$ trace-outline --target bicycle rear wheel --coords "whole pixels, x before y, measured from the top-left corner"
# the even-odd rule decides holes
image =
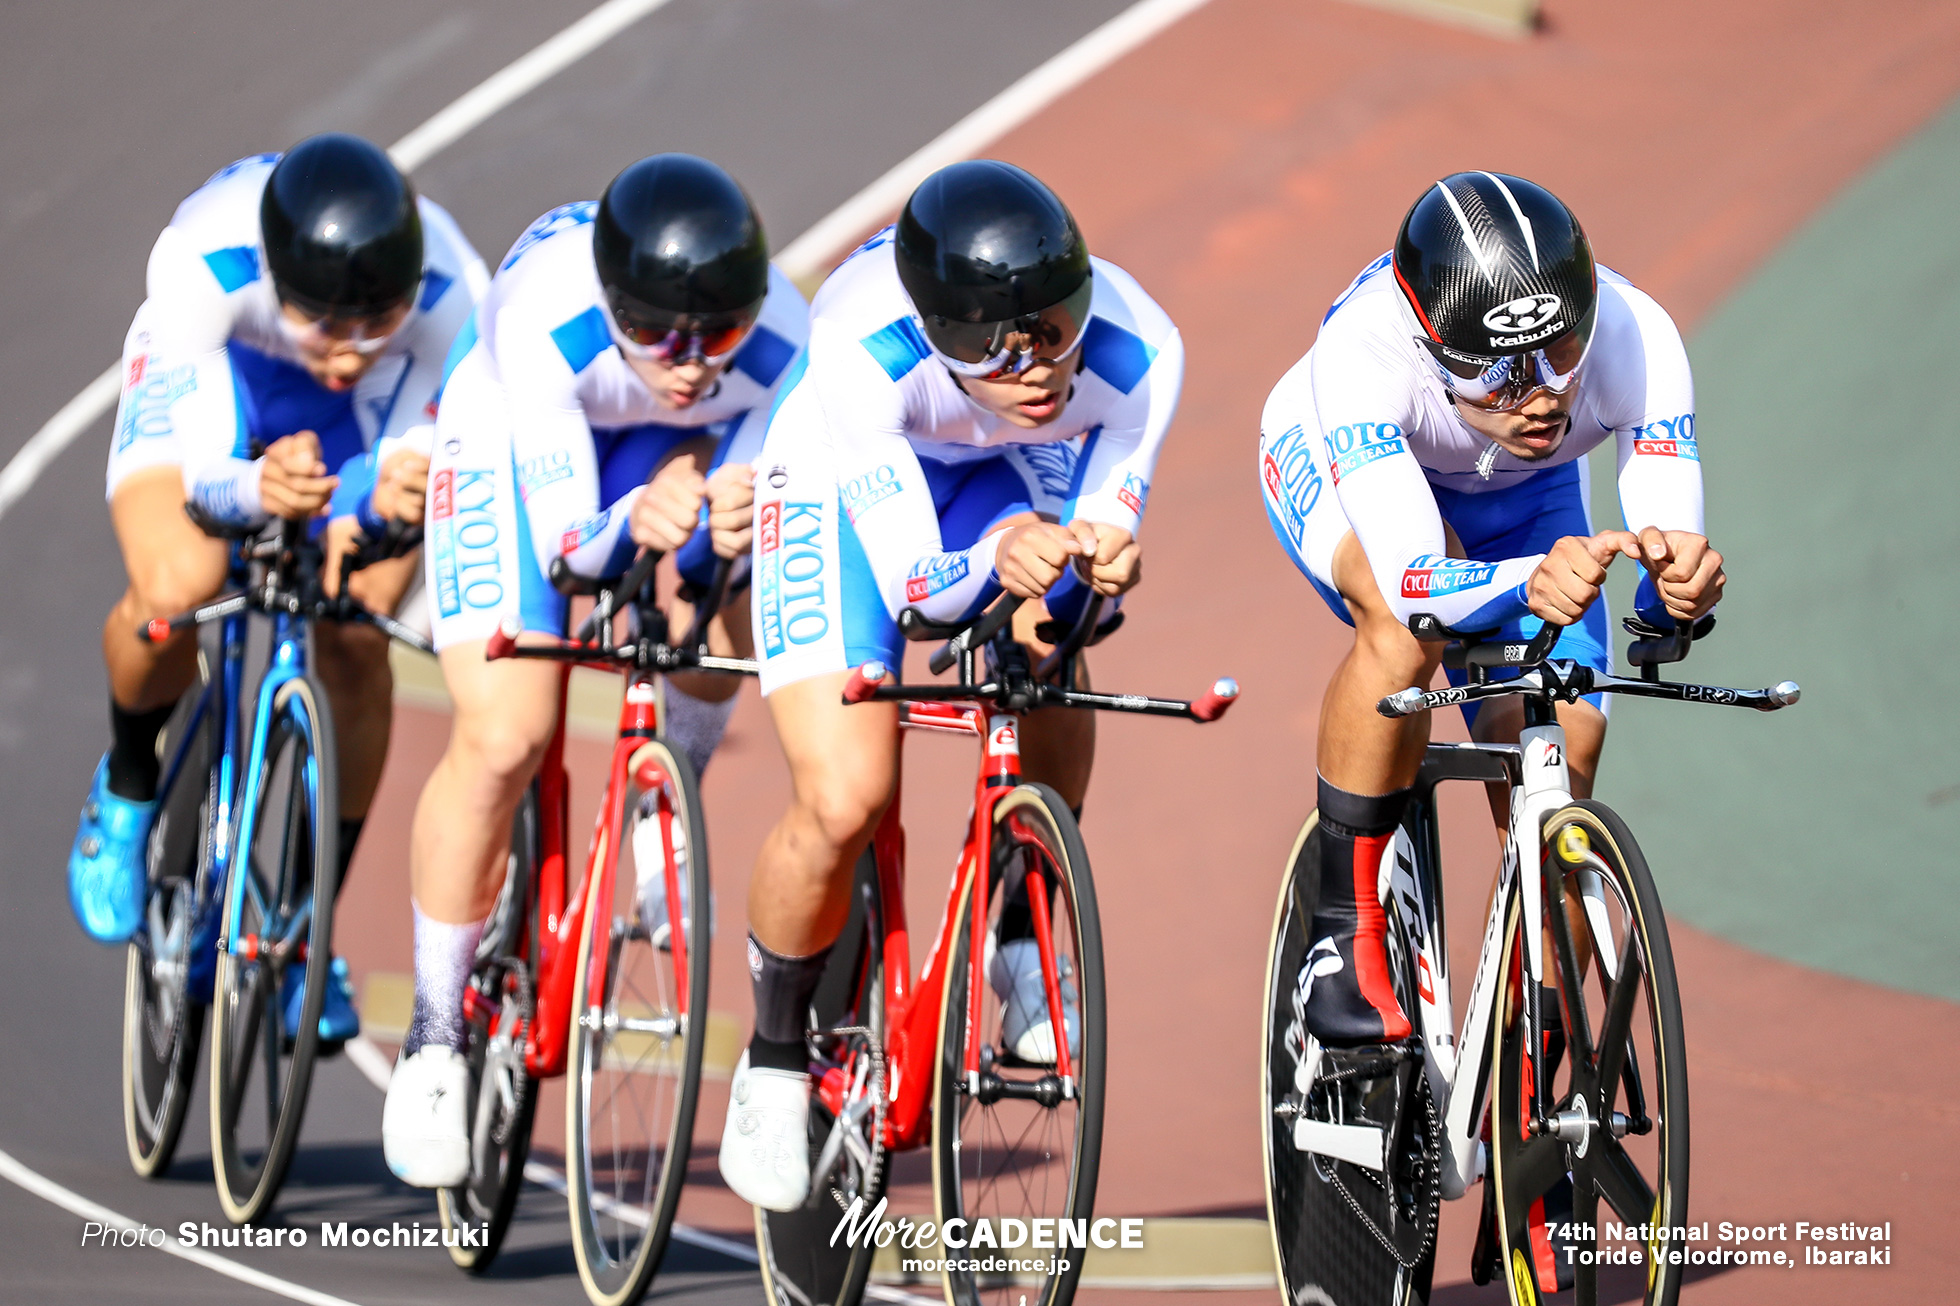
[[[538,786],[531,785],[513,818],[506,878],[476,951],[466,1002],[467,1043],[464,1054],[469,1068],[471,1136],[470,1173],[461,1186],[438,1191],[439,1214],[444,1230],[482,1229],[482,1237],[471,1244],[462,1238],[445,1243],[454,1262],[469,1273],[483,1273],[497,1255],[519,1199],[535,1115],[538,1085],[525,1066],[525,1044],[535,1012],[537,934],[531,915],[538,860]]]
[[[1317,812],[1310,815],[1296,839],[1282,883],[1272,935],[1264,1004],[1265,1062],[1261,1077],[1266,1199],[1285,1300],[1351,1306],[1404,1306],[1428,1300],[1434,1265],[1439,1129],[1421,1062],[1397,1059],[1370,1066],[1357,1054],[1334,1051],[1321,1056],[1304,1029],[1302,984],[1320,875],[1315,839]],[[1372,1125],[1388,1133],[1389,1167],[1386,1172],[1304,1150],[1296,1141],[1295,1124],[1302,1118],[1327,1123]],[[1390,911],[1389,961],[1395,989],[1405,1011],[1416,1011],[1408,948],[1399,913]]]
[[[884,1195],[891,1157],[879,1137],[888,1082],[882,1056],[887,1036],[882,919],[875,858],[868,848],[854,870],[851,910],[811,1001],[810,1061],[814,1076],[809,1142],[813,1176],[811,1201],[798,1211],[775,1212],[756,1207],[756,1239],[766,1301],[777,1306],[857,1306],[864,1296],[875,1250],[867,1240],[831,1239],[846,1215],[864,1223]]]
[[[597,1306],[622,1306],[643,1295],[665,1253],[690,1154],[707,1028],[709,969],[709,876],[705,829],[696,780],[686,758],[656,738],[635,751],[628,764],[617,846],[603,850],[611,873],[592,876],[576,969],[567,1099],[567,1176],[575,1255],[588,1297]]]
[[[1547,984],[1557,983],[1563,1054],[1547,1058],[1547,1100],[1554,1133],[1532,1134],[1534,1083],[1521,1000],[1524,984],[1521,897],[1511,895],[1497,986],[1502,1006],[1494,1025],[1491,1172],[1504,1277],[1514,1306],[1531,1306],[1556,1290],[1562,1258],[1581,1306],[1600,1301],[1602,1273],[1582,1254],[1623,1242],[1598,1239],[1600,1220],[1672,1230],[1687,1223],[1689,1144],[1688,1084],[1679,994],[1664,915],[1645,860],[1624,823],[1601,803],[1580,800],[1554,814],[1546,823],[1546,865],[1564,873],[1546,876]],[[1681,1266],[1654,1262],[1668,1242],[1649,1237],[1639,1266],[1607,1271],[1628,1276],[1611,1298],[1672,1306],[1680,1290]],[[1565,1224],[1545,1200],[1570,1177],[1572,1209],[1568,1229],[1547,1231],[1547,1224]],[[1566,911],[1563,903],[1576,895],[1579,910]]]
[[[958,905],[944,982],[933,1118],[933,1167],[936,1218],[993,1221],[1084,1221],[1092,1218],[1100,1155],[1105,1065],[1105,1002],[1102,941],[1088,858],[1075,820],[1061,796],[1044,784],[1026,783],[1005,794],[994,809],[995,876],[1005,870],[1024,870],[1037,936],[1044,931],[1055,960],[1051,979],[1065,1004],[1069,985],[1077,990],[1079,1029],[1068,1039],[1071,1075],[1058,1075],[1059,1052],[1050,1015],[1052,1062],[1043,1065],[1018,1059],[1003,1034],[1004,1006],[987,974],[979,977],[980,1005],[978,1027],[969,1026],[974,978],[971,950],[974,903],[970,887]],[[1071,1301],[1082,1269],[1081,1249],[1004,1256],[1042,1269],[999,1272],[946,1269],[943,1289],[951,1306],[1056,1306]],[[985,937],[993,945],[1007,894],[999,884],[988,895]],[[967,1077],[966,1056],[970,1028],[979,1044],[977,1081]]]
[[[274,695],[263,763],[255,791],[242,796],[247,810],[257,813],[252,846],[235,849],[227,890],[226,915],[239,925],[218,958],[210,1073],[214,1169],[222,1209],[235,1224],[257,1220],[270,1208],[293,1155],[306,1103],[330,961],[333,895],[337,878],[337,759],[325,694],[309,674],[288,680]],[[304,984],[295,1028],[284,1029],[287,984]]]
[[[191,984],[192,946],[206,892],[202,872],[215,775],[211,766],[214,738],[209,710],[200,711],[206,688],[201,678],[185,693],[159,740],[159,752],[172,763],[167,767],[147,845],[149,889],[144,925],[128,946],[124,1005],[122,1098],[126,1145],[132,1169],[148,1179],[168,1169],[178,1142],[191,1094],[208,1009]]]

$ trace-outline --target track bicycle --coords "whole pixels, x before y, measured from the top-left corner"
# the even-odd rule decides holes
[[[144,920],[127,948],[123,1046],[123,1113],[128,1156],[137,1174],[153,1178],[167,1169],[180,1137],[208,1012],[212,1019],[210,1098],[214,1174],[224,1215],[238,1224],[262,1218],[281,1185],[295,1148],[316,1054],[331,951],[332,907],[338,883],[338,765],[328,697],[311,669],[315,621],[363,622],[426,651],[427,641],[392,618],[365,608],[345,591],[329,597],[321,580],[322,550],[303,522],[281,522],[276,529],[219,527],[192,514],[209,533],[231,541],[230,578],[236,590],[179,616],[148,622],[136,635],[157,644],[186,629],[199,629],[198,675],[160,736],[161,780],[145,855],[149,881]],[[420,530],[393,523],[382,540],[367,543],[344,561],[343,576],[413,546]],[[303,985],[295,1027],[284,1027],[293,983]]]
[[[1216,720],[1238,695],[1237,685],[1223,678],[1195,702],[1078,690],[1076,656],[1098,630],[1102,599],[1093,598],[1072,630],[1045,623],[1040,637],[1057,645],[1037,666],[1007,630],[1021,599],[1005,595],[972,622],[938,625],[904,609],[898,625],[909,640],[947,639],[929,662],[935,675],[958,664],[954,682],[887,685],[888,668],[875,661],[854,669],[843,695],[848,703],[898,702],[901,728],[964,735],[983,744],[970,821],[942,920],[921,976],[913,980],[904,895],[904,832],[896,793],[855,873],[850,917],[830,957],[810,1011],[812,1187],[806,1207],[784,1214],[757,1209],[756,1236],[767,1301],[779,1306],[854,1306],[864,1295],[874,1249],[870,1237],[837,1236],[852,1221],[875,1228],[892,1152],[931,1146],[936,1219],[1091,1219],[1102,1129],[1105,1017],[1102,939],[1088,859],[1076,818],[1054,788],[1021,779],[1019,729],[1025,712],[1062,707]],[[1023,901],[1040,959],[1049,1056],[1023,1061],[1002,1036],[1003,1006],[989,982],[1004,904]],[[1037,1273],[997,1274],[947,1268],[942,1279],[949,1304],[1070,1302],[1082,1256],[1064,1251],[1025,1253],[1046,1267]],[[989,655],[986,678],[974,675],[979,651]]]
[[[1526,721],[1519,744],[1430,744],[1380,879],[1393,989],[1416,1029],[1403,1043],[1351,1049],[1323,1047],[1304,1028],[1306,993],[1326,962],[1307,937],[1320,881],[1311,814],[1288,859],[1273,932],[1266,988],[1262,1112],[1268,1209],[1285,1300],[1347,1306],[1428,1301],[1438,1206],[1484,1179],[1482,1220],[1470,1268],[1477,1284],[1501,1276],[1514,1306],[1532,1306],[1570,1282],[1581,1306],[1600,1301],[1601,1218],[1639,1232],[1644,1303],[1673,1306],[1682,1266],[1669,1258],[1669,1232],[1686,1226],[1689,1162],[1688,1082],[1680,999],[1664,914],[1646,862],[1625,823],[1600,801],[1573,799],[1555,706],[1596,692],[1773,711],[1799,701],[1793,681],[1760,692],[1659,681],[1660,666],[1681,660],[1714,618],[1665,630],[1628,618],[1634,680],[1548,657],[1560,629],[1549,625],[1527,644],[1449,629],[1425,613],[1409,620],[1419,640],[1452,640],[1444,665],[1465,670],[1467,684],[1434,690],[1411,688],[1380,700],[1377,710],[1390,717],[1510,696],[1522,698]],[[1453,1027],[1434,788],[1447,779],[1508,786],[1511,812],[1498,879],[1460,1032]],[[1493,679],[1498,667],[1520,671],[1515,679]]]
[[[484,1226],[478,1246],[449,1245],[453,1260],[472,1274],[487,1270],[507,1232],[522,1184],[540,1081],[567,1074],[566,1177],[575,1255],[584,1289],[596,1306],[622,1306],[643,1296],[665,1252],[687,1167],[701,1077],[709,982],[710,876],[698,781],[685,755],[663,739],[658,676],[682,670],[754,675],[754,661],[709,654],[706,628],[729,590],[730,566],[724,560],[685,637],[670,644],[667,618],[654,599],[653,575],[660,555],[649,551],[622,577],[595,582],[577,577],[557,558],[550,578],[563,593],[594,596],[595,607],[573,637],[519,643],[520,626],[509,620],[489,640],[485,657],[550,660],[562,664],[558,721],[538,773],[514,817],[507,875],[481,941],[464,996],[471,1103],[470,1173],[462,1184],[437,1196],[443,1227]],[[584,873],[574,885],[568,875],[569,780],[564,764],[566,688],[574,665],[624,673],[627,687]],[[628,617],[628,632],[615,639],[615,617]]]

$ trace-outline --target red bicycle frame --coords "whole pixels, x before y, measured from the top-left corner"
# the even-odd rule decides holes
[[[979,702],[954,701],[900,702],[900,727],[971,736],[984,742],[969,827],[938,932],[916,985],[912,981],[910,943],[905,911],[905,838],[900,816],[900,795],[896,793],[873,838],[880,937],[866,939],[866,946],[882,949],[888,1066],[884,1145],[894,1151],[922,1146],[928,1131],[947,964],[956,940],[953,931],[963,892],[972,892],[968,1009],[962,1067],[970,1086],[978,1088],[984,947],[987,915],[988,871],[992,864],[995,808],[1021,781],[1017,715],[1004,712],[989,713]],[[1063,1006],[1050,927],[1047,875],[1055,872],[1044,852],[1028,869],[1029,902],[1044,975],[1051,1029],[1064,1029]],[[829,1067],[816,1090],[833,1116],[841,1114],[853,1083],[848,1067]],[[1057,1074],[1072,1097],[1074,1079],[1067,1039],[1057,1039]],[[1031,833],[1017,836],[1023,846],[1040,849],[1038,838]]]
[[[558,724],[549,742],[538,776],[538,847],[535,916],[524,923],[527,932],[534,918],[540,925],[534,1016],[525,1033],[526,1072],[542,1079],[565,1073],[572,1017],[571,1007],[580,935],[590,902],[611,903],[614,871],[629,777],[642,791],[658,794],[663,836],[667,903],[682,903],[671,833],[674,814],[666,790],[667,776],[650,757],[634,767],[634,757],[657,732],[656,694],[653,671],[630,671],[608,771],[607,784],[589,844],[586,867],[576,886],[567,894],[569,779],[564,763],[566,697],[572,663],[566,663],[560,678]],[[676,927],[671,934],[679,1007],[687,1011],[687,932]],[[595,950],[589,963],[601,969],[588,985],[590,992],[604,992],[605,952]],[[475,1016],[476,991],[466,990],[466,1015]],[[617,673],[617,663],[578,663]],[[492,1028],[506,1017],[499,1011]]]

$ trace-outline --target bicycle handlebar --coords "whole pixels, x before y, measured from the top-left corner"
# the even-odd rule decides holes
[[[939,674],[951,668],[961,653],[984,646],[1007,624],[1025,600],[1020,596],[1004,592],[995,603],[948,640],[946,644],[934,652],[928,664],[932,674]]]
[[[1751,691],[1712,686],[1625,679],[1582,666],[1571,660],[1550,661],[1512,680],[1431,690],[1412,687],[1378,700],[1377,711],[1384,717],[1397,718],[1436,708],[1513,695],[1542,695],[1558,701],[1572,702],[1590,693],[1614,693],[1669,700],[1745,707],[1772,712],[1800,701],[1801,691],[1796,682],[1786,680],[1773,687]]]

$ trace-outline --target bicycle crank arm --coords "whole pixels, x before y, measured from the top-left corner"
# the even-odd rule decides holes
[[[1293,1142],[1296,1150],[1344,1161],[1381,1173],[1386,1171],[1387,1134],[1379,1127],[1366,1125],[1342,1125],[1300,1116],[1294,1120],[1292,1128]]]

